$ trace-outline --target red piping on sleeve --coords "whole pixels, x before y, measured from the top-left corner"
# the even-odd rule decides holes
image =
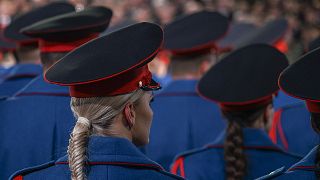
[[[282,109],[277,110],[274,114],[273,121],[272,119],[272,124],[271,128],[269,132],[269,136],[273,143],[277,144],[277,126],[280,121],[282,112]]]
[[[20,175],[15,177],[14,176],[13,180],[23,180],[23,176]]]
[[[179,157],[175,162],[172,167],[171,169],[171,173],[178,175],[177,172],[179,167],[180,172],[180,176],[185,177],[184,167],[184,163],[183,160],[184,162],[184,157]]]

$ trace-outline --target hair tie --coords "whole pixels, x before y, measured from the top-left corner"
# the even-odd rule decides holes
[[[90,122],[87,118],[83,117],[79,116],[81,117],[78,117],[77,122],[78,123],[82,124],[86,126],[91,127],[91,123]]]

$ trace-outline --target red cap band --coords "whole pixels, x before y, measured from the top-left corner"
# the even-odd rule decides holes
[[[134,91],[138,89],[142,86],[148,86],[151,82],[152,75],[149,70],[147,65],[124,73],[116,76],[112,78],[109,78],[104,80],[93,82],[89,82],[85,84],[70,86],[70,96],[80,98],[88,97],[92,97],[111,96],[129,93]]]
[[[220,103],[219,105],[222,110],[227,111],[243,111],[255,109],[271,103],[273,98],[273,96],[269,96],[263,99],[252,103],[240,104],[224,104]]]
[[[87,37],[75,41],[67,42],[58,42],[46,41],[42,39],[39,40],[40,51],[45,53],[46,52],[67,52],[71,51],[76,48],[89,41],[99,36],[99,34],[92,34],[88,36],[85,36]]]
[[[288,46],[287,42],[283,39],[281,39],[277,41],[272,45],[281,52],[284,53],[288,52]]]
[[[306,100],[307,109],[311,112],[314,113],[320,113],[320,102],[314,102]]]

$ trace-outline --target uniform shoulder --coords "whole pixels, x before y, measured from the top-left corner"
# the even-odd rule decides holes
[[[273,179],[281,175],[286,172],[286,168],[284,166],[280,168],[275,170],[268,174],[256,179],[257,180],[268,180]]]
[[[182,159],[180,158],[185,158],[190,156],[202,153],[207,151],[211,149],[210,147],[200,147],[202,148],[198,148],[186,151],[179,154],[175,157],[175,160]]]
[[[47,162],[47,163],[36,166],[23,169],[16,172],[12,175],[10,176],[9,180],[21,180],[23,176],[24,176],[37,171],[42,170],[55,165],[55,161],[49,161],[51,162]]]
[[[170,173],[166,171],[161,171],[159,172],[171,179],[184,180],[184,178],[180,176]]]
[[[184,158],[195,155],[201,154],[210,150],[214,149],[216,149],[210,146],[212,145],[209,145],[199,148],[194,149],[183,152],[179,154],[175,157],[175,161],[176,160],[180,158]]]

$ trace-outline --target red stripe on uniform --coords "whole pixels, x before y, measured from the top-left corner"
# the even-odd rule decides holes
[[[184,162],[184,157],[179,157],[175,162],[172,167],[171,169],[171,173],[178,175],[177,172],[179,167],[180,172],[180,176],[185,177],[184,167],[184,163],[183,160]]]
[[[23,176],[20,175],[15,177],[14,176],[13,180],[23,180]]]
[[[280,121],[282,112],[282,109],[277,110],[274,114],[273,121],[272,119],[272,124],[271,128],[269,132],[269,136],[273,143],[277,144],[277,125]]]
[[[282,126],[280,119],[277,125],[277,129],[279,133],[280,139],[282,143],[285,150],[288,150],[288,142],[285,136],[285,134],[282,127]]]

